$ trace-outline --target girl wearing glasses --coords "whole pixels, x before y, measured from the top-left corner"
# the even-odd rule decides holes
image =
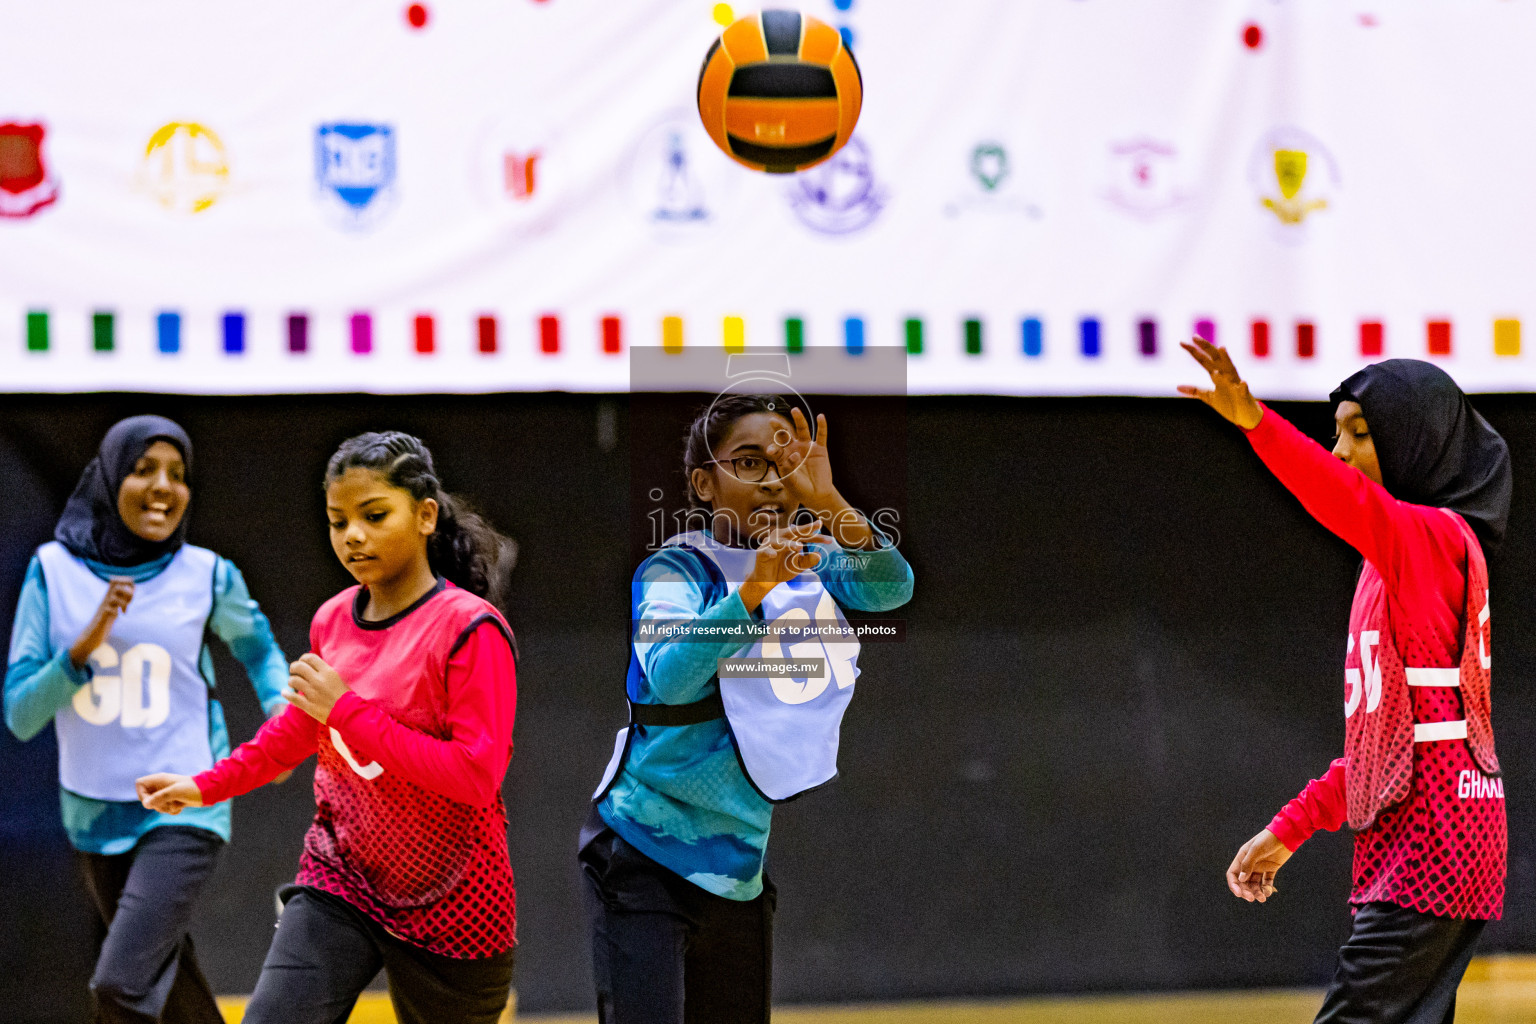
[[[1453,1020],[1456,990],[1486,921],[1501,916],[1507,847],[1504,793],[1490,719],[1488,574],[1483,550],[1500,542],[1508,517],[1512,476],[1507,446],[1442,369],[1418,360],[1396,359],[1371,365],[1347,379],[1332,395],[1339,434],[1331,454],[1252,398],[1225,351],[1198,339],[1184,346],[1210,375],[1212,389],[1180,388],[1243,429],[1259,457],[1314,517],[1364,556],[1351,611],[1344,672],[1345,754],[1240,849],[1226,873],[1230,890],[1241,899],[1263,902],[1275,892],[1274,875],[1317,829],[1335,830],[1347,821],[1355,833],[1351,934],[1339,954],[1337,971],[1317,1020],[1439,1023]]]
[[[834,775],[839,723],[853,690],[858,644],[848,631],[839,606],[878,611],[902,606],[912,593],[912,571],[893,544],[843,498],[832,482],[825,416],[817,416],[814,437],[805,411],[780,395],[727,395],[697,417],[687,433],[684,461],[692,502],[706,528],[674,536],[640,565],[633,580],[633,636],[627,682],[632,724],[622,731],[579,844],[593,935],[594,966],[601,1024],[680,1024],[684,1021],[761,1022],[769,1017],[774,889],[762,872],[773,805],[830,781]],[[784,666],[798,675],[716,675],[722,660],[738,659],[745,672],[765,671],[760,659],[810,659],[815,663]],[[759,635],[752,627],[798,627],[800,632]],[[802,509],[815,518],[797,523]]]

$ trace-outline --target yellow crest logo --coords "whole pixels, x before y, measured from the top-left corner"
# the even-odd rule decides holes
[[[193,214],[207,210],[223,195],[228,186],[230,171],[226,149],[217,134],[203,125],[189,122],[172,122],[163,126],[152,135],[145,149],[140,168],[140,184],[162,207],[173,212]]]
[[[1260,204],[1274,215],[1281,226],[1294,227],[1302,224],[1313,214],[1330,208],[1330,194],[1338,183],[1338,173],[1331,156],[1314,137],[1295,128],[1283,128],[1270,133],[1255,153],[1250,173],[1260,191]]]

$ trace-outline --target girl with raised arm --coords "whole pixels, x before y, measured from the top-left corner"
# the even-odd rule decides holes
[[[1511,470],[1507,446],[1445,372],[1427,362],[1399,358],[1367,366],[1332,393],[1338,437],[1331,455],[1250,395],[1225,350],[1198,339],[1184,347],[1210,375],[1211,389],[1180,387],[1243,429],[1259,457],[1315,518],[1364,556],[1351,611],[1344,667],[1345,753],[1239,850],[1227,872],[1227,885],[1237,897],[1262,903],[1275,892],[1275,874],[1315,831],[1349,824],[1355,835],[1352,892],[1353,925],[1317,1021],[1439,1024],[1454,1020],[1456,991],[1485,923],[1501,915],[1505,885],[1507,846],[1504,792],[1490,718],[1490,619],[1485,549],[1498,544],[1504,533],[1510,502]]]
[[[313,617],[310,651],[289,667],[289,709],[226,759],[194,777],[161,773],[138,780],[144,806],[167,812],[212,805],[252,790],[316,753],[316,816],[306,836],[296,883],[283,891],[284,908],[244,1024],[332,1024],[346,1019],[360,993],[383,967],[397,1018],[403,1024],[493,1024],[506,1007],[513,969],[515,898],[501,785],[511,756],[516,694],[513,637],[497,606],[511,543],[442,489],[427,447],[410,434],[365,433],[344,443],[326,467],[325,490],[333,552],[359,583],[328,600]]]
[[[197,961],[188,932],[200,895],[232,830],[229,807],[202,807],[178,819],[140,805],[134,779],[151,771],[196,772],[229,752],[229,738],[215,688],[208,633],[218,636],[242,664],[267,714],[280,713],[287,663],[237,567],[211,551],[185,543],[192,481],[192,444],[180,425],[159,416],[123,419],[108,431],[65,507],[52,541],[39,548],[26,573],[14,623],[3,695],[6,724],[23,742],[53,723],[59,743],[60,796],[64,825],[107,933],[90,980],[97,1021],[219,1024],[223,1019]]]

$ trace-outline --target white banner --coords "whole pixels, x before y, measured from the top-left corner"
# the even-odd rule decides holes
[[[132,389],[200,392],[625,390],[631,346],[905,346],[912,393],[1166,394],[1197,375],[1176,344],[1198,325],[1234,350],[1261,395],[1314,398],[1376,356],[1435,357],[1472,390],[1536,389],[1530,321],[1536,314],[1536,141],[1527,101],[1536,94],[1536,6],[1492,0],[1339,4],[1290,0],[806,0],[804,12],[844,29],[863,70],[865,108],[853,141],[833,162],[791,178],[742,169],[711,146],[693,109],[697,72],[726,7],[701,0],[431,0],[425,4],[281,0],[250,4],[0,1],[0,388],[10,391]]]

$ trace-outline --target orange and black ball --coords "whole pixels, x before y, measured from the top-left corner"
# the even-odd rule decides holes
[[[862,80],[858,66],[837,30],[823,22],[790,10],[767,10],[736,20],[719,37],[706,55],[698,82],[697,103],[703,123],[714,142],[735,160],[753,169],[775,173],[791,173],[825,161],[850,139],[862,105]]]

